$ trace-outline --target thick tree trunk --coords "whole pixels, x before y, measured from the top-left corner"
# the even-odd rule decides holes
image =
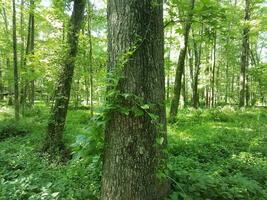
[[[67,113],[70,95],[72,80],[74,71],[75,61],[76,56],[78,47],[78,37],[81,26],[84,16],[85,0],[74,0],[74,5],[72,15],[69,24],[67,36],[67,48],[63,64],[56,91],[55,92],[55,104],[51,112],[50,117],[48,124],[48,128],[43,149],[44,151],[48,153],[52,156],[56,156],[64,151],[63,136],[64,127]]]
[[[17,43],[16,26],[16,9],[15,0],[12,1],[13,7],[13,19],[12,17],[13,25],[13,56],[14,74],[14,96],[15,114],[15,118],[18,122],[19,118],[19,79],[18,74],[17,57]]]
[[[165,99],[164,52],[163,15],[163,0],[145,0],[141,1],[137,0],[108,0],[108,44],[109,60],[108,69],[112,76],[119,79],[117,84],[108,88],[108,93],[117,94],[108,98],[109,103],[119,108],[110,110],[107,114],[108,118],[105,130],[105,143],[101,200],[150,200],[163,199],[156,190],[157,182],[156,173],[159,167],[161,155],[160,151],[166,143],[166,118],[164,101]],[[120,107],[130,112],[120,112]],[[140,110],[139,114],[135,111]],[[161,143],[157,145],[157,141]]]
[[[181,49],[178,61],[178,65],[176,71],[174,87],[173,92],[173,97],[171,102],[170,113],[170,119],[171,121],[176,117],[178,109],[180,98],[181,89],[182,83],[181,81],[183,72],[184,72],[185,61],[188,43],[189,34],[192,22],[193,12],[195,1],[196,0],[191,0],[191,9],[189,12],[188,18],[186,23],[184,27],[184,47]]]
[[[240,78],[240,93],[239,106],[241,107],[245,106],[246,100],[246,87],[247,71],[246,73],[249,63],[249,29],[246,24],[245,26],[246,26],[243,30],[242,52],[241,59]],[[244,19],[245,21],[249,21],[250,19],[250,0],[246,0],[245,2],[246,6],[245,11],[245,15]]]

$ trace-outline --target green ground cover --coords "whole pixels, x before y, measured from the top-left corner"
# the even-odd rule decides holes
[[[211,110],[182,110],[177,117],[176,123],[168,126],[168,152],[169,156],[167,173],[167,177],[171,184],[172,192],[170,199],[241,199],[254,200],[267,199],[267,109],[259,109],[236,110],[228,107]],[[100,133],[102,126],[101,122],[96,123],[89,119],[88,110],[69,111],[66,128],[66,142],[73,153],[73,159],[65,163],[49,163],[45,155],[40,155],[40,148],[47,121],[48,109],[43,106],[39,106],[29,113],[17,124],[12,119],[12,110],[5,108],[1,108],[0,117],[0,200],[66,199],[67,200],[98,199],[100,193],[102,137]]]

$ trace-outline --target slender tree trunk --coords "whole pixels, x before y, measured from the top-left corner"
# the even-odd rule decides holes
[[[211,72],[210,65],[210,60],[211,56],[209,52],[210,51],[210,47],[209,44],[206,44],[205,47],[207,49],[206,52],[206,56],[205,54],[206,59],[205,63],[206,63],[205,75],[207,80],[206,83],[206,88],[205,86],[206,93],[206,97],[205,104],[206,108],[209,108],[210,106],[210,84],[211,86],[210,81],[210,70]]]
[[[11,79],[8,79],[8,94],[9,92],[8,99],[8,104],[9,106],[13,105],[14,101],[13,103],[13,93],[14,95],[13,88],[15,87],[13,87]],[[8,70],[11,70],[11,67],[13,71],[14,70],[11,65],[10,59],[8,57],[6,60],[6,65]]]
[[[187,93],[186,90],[187,92],[186,88],[187,90],[186,82],[186,75],[184,70],[183,76],[182,89],[183,100],[184,102],[184,107],[187,107]]]
[[[68,107],[70,95],[72,81],[74,70],[75,64],[75,60],[78,48],[78,37],[84,15],[85,0],[74,0],[73,12],[72,13],[68,28],[67,37],[67,48],[64,60],[62,66],[62,70],[59,79],[56,91],[55,92],[55,104],[50,114],[50,118],[48,123],[48,127],[43,150],[48,153],[53,157],[60,154],[64,152],[63,134],[65,122],[67,114]]]
[[[249,80],[249,76],[250,75],[246,74],[246,106],[249,106],[250,104],[250,93]]]
[[[23,64],[26,75],[29,71],[29,69],[26,65],[28,60],[33,59],[29,56],[32,56],[34,53],[34,8],[35,10],[34,0],[31,0],[30,3],[29,15],[27,35],[27,41],[26,48],[25,57],[23,60]],[[24,86],[21,98],[22,106],[23,110],[22,111],[24,114],[24,110],[27,100],[27,95],[29,100],[29,104],[31,107],[34,103],[34,82],[33,80],[29,80],[29,77],[26,77],[24,81]],[[33,70],[31,70],[31,73],[33,73]]]
[[[118,84],[108,88],[109,93],[113,94],[114,90],[120,95],[109,96],[108,101],[118,107],[128,109],[130,114],[126,114],[117,109],[111,110],[107,113],[109,119],[106,124],[105,131],[105,143],[102,184],[101,200],[148,200],[165,199],[156,189],[158,181],[156,175],[160,161],[161,149],[166,145],[166,118],[164,101],[165,99],[164,52],[163,13],[163,0],[146,0],[142,1],[138,0],[108,0],[108,46],[109,58],[108,71],[114,76],[118,77]],[[135,112],[138,108],[143,114],[139,115]],[[161,141],[162,145],[157,144],[157,136]]]
[[[226,80],[225,87],[225,101],[224,99],[226,105],[228,103],[228,99],[229,87],[230,82],[229,75],[229,63],[227,59],[226,63],[226,67],[225,82]]]
[[[92,48],[93,50],[92,43],[92,36],[91,32],[92,26],[91,27],[92,21],[92,17],[93,11],[92,6],[89,0],[87,6],[88,14],[88,27],[89,45],[89,64],[88,62],[89,68],[89,75],[90,89],[89,87],[90,93],[90,112],[92,117],[93,115],[93,106],[94,108],[93,101],[93,74],[92,57],[93,59],[92,52]]]
[[[189,69],[191,81],[192,97],[192,101],[193,103],[193,99],[194,93],[193,95],[194,80],[194,73],[193,58],[194,60],[193,55],[193,53],[189,45],[188,47],[188,58],[189,56],[188,61]]]
[[[6,11],[5,7],[2,7],[1,13],[3,17],[5,28],[5,32],[7,39],[8,37],[8,42],[11,46],[13,44],[11,39],[10,36],[9,30],[8,27],[8,21],[6,13]],[[8,105],[13,105],[13,96],[12,94],[13,92],[11,80],[9,78],[8,83],[8,94],[9,92],[8,99]],[[11,68],[10,60],[9,55],[10,57],[9,52],[8,52],[6,56],[6,66],[9,71]]]
[[[199,50],[195,49],[195,70],[193,82],[193,106],[194,108],[198,108],[199,104],[199,100],[198,87],[199,77],[200,71],[200,67],[201,51],[201,47],[200,45],[199,52],[196,52]]]
[[[0,59],[0,101],[3,100],[4,96],[3,94],[4,90],[3,81],[2,73],[3,69],[2,71],[2,64]]]
[[[21,72],[24,72],[25,70],[25,49],[24,51],[25,45],[24,28],[24,0],[21,0],[20,19],[20,29],[21,45],[20,54],[21,52],[20,59],[20,68]],[[21,83],[20,85],[21,89],[20,94],[20,98],[21,112],[23,116],[24,114],[25,108],[24,97],[25,79],[25,77],[21,76]]]
[[[31,0],[30,2],[30,6],[31,10],[30,8],[31,22],[31,30],[30,37],[31,35],[30,42],[30,48],[31,56],[33,56],[34,52],[34,40],[35,36],[34,38],[35,32],[35,13],[34,15],[35,7],[34,0]],[[32,78],[30,82],[30,91],[29,98],[30,106],[32,106],[34,105],[35,93],[35,88],[34,79]],[[31,72],[33,75],[34,71],[31,67]],[[32,57],[31,59],[33,59]]]
[[[197,109],[199,105],[199,101],[198,86],[200,70],[201,61],[202,47],[202,43],[199,44],[199,48],[195,39],[195,35],[193,31],[192,30],[193,42],[194,52],[195,64],[194,62],[195,66],[193,67],[195,67],[193,75],[192,84],[192,91],[193,95],[192,99],[193,103],[193,107]],[[202,27],[200,34],[202,35],[203,33],[203,24]],[[192,61],[193,63],[193,60]]]
[[[249,26],[248,28],[246,24],[245,27],[243,30],[242,52],[241,59],[240,78],[240,96],[239,105],[240,107],[244,107],[245,106],[246,98],[246,87],[247,71],[246,73],[249,63]],[[245,10],[245,15],[244,19],[246,22],[250,20],[250,0],[245,0],[245,5],[246,3]]]
[[[212,92],[211,90],[211,106],[214,107],[215,107],[215,80],[216,64],[216,51],[217,43],[216,39],[217,41],[216,31],[214,35],[213,51],[213,55],[212,58],[213,56],[212,72],[211,88]]]
[[[15,0],[12,0],[13,8],[13,15],[12,19],[13,23],[13,55],[14,73],[14,96],[15,114],[15,118],[17,122],[19,119],[19,78],[18,74],[17,57],[17,43],[16,26],[16,9]]]
[[[169,64],[167,67],[166,73],[167,71],[167,87],[166,96],[167,102],[169,102],[170,96],[170,71],[171,67]],[[170,42],[169,50],[168,55],[169,62],[171,63],[171,54],[172,42]]]
[[[181,84],[182,75],[184,71],[185,61],[188,43],[189,35],[192,22],[193,12],[194,7],[195,3],[195,0],[191,0],[191,7],[190,9],[188,18],[186,23],[184,27],[184,47],[181,49],[178,61],[178,65],[176,71],[174,87],[173,92],[173,97],[171,102],[170,115],[170,121],[172,121],[176,116],[177,115],[180,98],[181,89],[182,83]]]

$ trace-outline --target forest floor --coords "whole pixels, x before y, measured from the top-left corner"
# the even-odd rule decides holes
[[[180,199],[232,199],[263,200],[267,198],[267,109],[250,109],[242,110],[225,107],[211,110],[197,110],[186,109],[179,112],[176,123],[168,126],[168,150],[169,156],[167,177],[171,182],[173,191],[169,199],[175,200]],[[35,200],[43,199],[52,200],[60,199],[69,200],[81,200],[88,199],[93,200],[99,198],[101,170],[101,158],[100,153],[102,139],[96,139],[98,124],[93,127],[87,110],[70,110],[66,126],[66,142],[73,152],[73,159],[64,164],[56,163],[50,164],[45,156],[41,156],[40,151],[42,140],[46,125],[49,110],[45,106],[39,105],[31,111],[25,113],[25,117],[17,125],[13,120],[12,110],[5,107],[0,107],[0,200],[22,200],[26,199]]]

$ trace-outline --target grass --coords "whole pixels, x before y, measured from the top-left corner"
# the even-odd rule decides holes
[[[267,109],[256,109],[238,110],[228,107],[210,110],[192,110],[188,109],[180,111],[177,117],[176,123],[168,126],[169,142],[168,150],[169,154],[167,176],[171,182],[172,192],[169,199],[202,199],[236,199],[259,200],[267,199]],[[98,199],[100,192],[101,160],[98,152],[103,141],[94,137],[99,137],[98,132],[94,132],[89,116],[89,112],[85,110],[70,111],[68,116],[65,134],[66,143],[73,150],[74,158],[66,164],[50,164],[45,157],[40,156],[39,151],[45,131],[49,111],[45,106],[39,105],[33,110],[26,113],[26,117],[22,119],[18,126],[13,126],[14,130],[25,130],[27,134],[13,134],[0,141],[0,200],[46,199],[50,200],[63,199],[69,200]],[[0,131],[11,122],[12,110],[0,108]]]

